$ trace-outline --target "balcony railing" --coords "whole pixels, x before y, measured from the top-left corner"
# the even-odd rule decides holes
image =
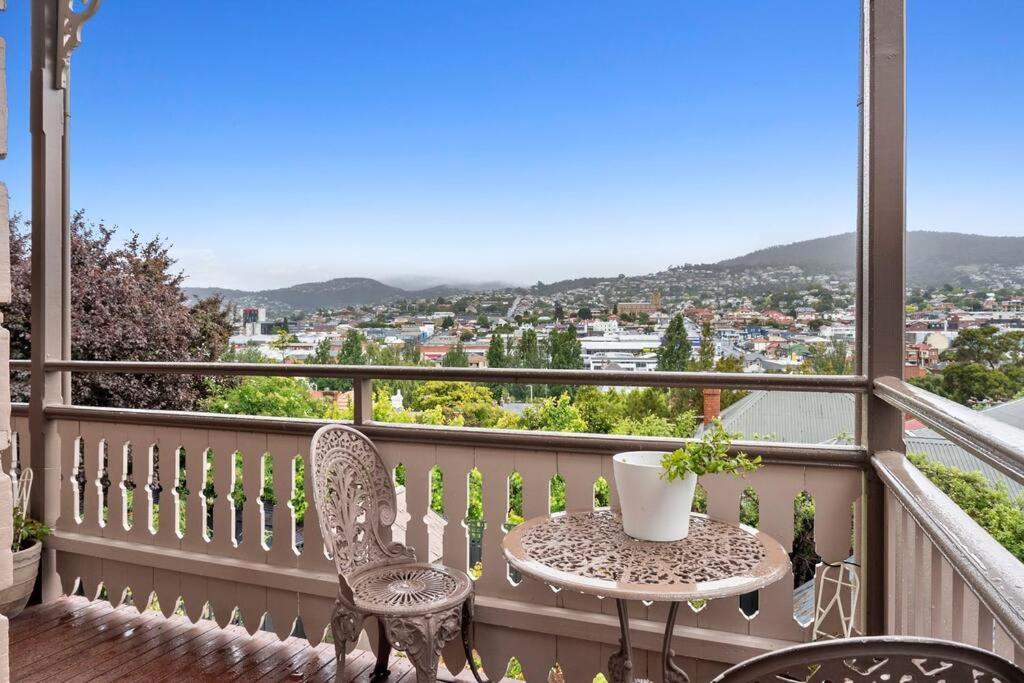
[[[61,513],[52,542],[65,592],[80,587],[92,598],[101,584],[115,598],[129,587],[137,603],[153,592],[166,614],[180,606],[191,618],[200,618],[208,602],[217,623],[228,623],[235,609],[250,632],[266,621],[283,638],[300,618],[304,634],[314,643],[323,638],[337,585],[333,567],[325,555],[312,505],[298,527],[293,509],[295,460],[308,458],[309,437],[323,423],[315,420],[55,405],[45,409],[59,436]],[[567,509],[593,508],[595,482],[602,476],[609,484],[611,506],[617,505],[610,455],[621,450],[676,448],[681,440],[375,423],[364,413],[357,426],[374,440],[390,468],[403,464],[406,472],[404,541],[418,550],[438,549],[444,563],[470,570],[470,537],[466,522],[471,469],[480,471],[483,519],[477,641],[484,667],[499,674],[514,656],[529,680],[543,680],[556,662],[571,680],[591,680],[618,638],[614,606],[590,597],[562,592],[511,575],[501,553],[513,473],[521,476],[524,517],[548,513],[551,479],[563,478]],[[703,477],[710,515],[738,522],[741,498],[749,487],[757,494],[761,528],[792,550],[795,499],[803,493],[814,499],[814,549],[824,562],[866,561],[867,476],[876,471],[885,486],[885,620],[887,632],[954,637],[1020,660],[1024,654],[1024,588],[1019,563],[920,474],[900,453],[877,453],[873,459],[862,446],[788,444],[751,441],[734,446],[763,456],[765,467],[744,479]],[[573,384],[581,378],[602,385],[710,386],[863,393],[868,389],[862,377],[630,373],[462,370],[427,368],[328,367],[66,362],[53,364],[53,369],[95,372],[322,375],[355,378],[357,404],[368,406],[374,377],[500,381]],[[732,598],[685,609],[674,636],[696,681],[747,657],[810,638],[810,627],[795,618],[793,575],[759,592],[753,616]],[[1022,455],[1008,433],[981,429],[953,406],[893,379],[879,380],[875,394],[925,419],[1013,477]],[[647,651],[653,670],[666,606],[633,605],[634,646]],[[4,466],[15,471],[30,446],[25,406],[15,406],[16,447]],[[436,469],[443,481],[444,524],[431,517],[430,485]],[[263,504],[264,458],[269,458],[275,506]],[[239,482],[246,500],[236,507],[229,494]],[[449,666],[462,667],[457,647],[446,654]],[[858,609],[856,629],[864,631],[867,602]],[[203,495],[210,469],[215,498]],[[306,499],[312,501],[311,482],[306,478]]]

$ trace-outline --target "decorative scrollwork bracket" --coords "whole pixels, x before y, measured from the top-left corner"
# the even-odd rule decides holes
[[[56,89],[62,89],[67,88],[70,65],[70,57],[74,50],[81,44],[82,36],[82,29],[85,23],[94,16],[103,0],[58,0],[59,13],[57,24],[57,60]],[[76,12],[75,8],[76,1],[81,4],[81,8]]]

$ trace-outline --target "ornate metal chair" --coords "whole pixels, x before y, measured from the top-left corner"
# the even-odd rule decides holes
[[[405,652],[417,671],[417,683],[435,683],[440,652],[444,645],[460,635],[473,676],[480,683],[484,683],[474,661],[471,624],[473,609],[473,583],[466,573],[442,565],[416,562],[414,549],[390,541],[389,530],[396,520],[396,495],[391,476],[373,444],[361,433],[343,425],[327,425],[316,432],[311,443],[314,499],[325,543],[338,569],[339,589],[331,624],[338,662],[338,681],[343,677],[346,643],[357,640],[365,617],[377,617],[379,641],[373,680],[386,679],[391,648]]]
[[[852,683],[873,683],[880,681],[915,683],[936,682],[1014,683],[1024,680],[1024,671],[1012,663],[990,652],[955,642],[933,639],[877,636],[824,641],[795,646],[750,659],[733,667],[714,679],[713,683],[825,683],[831,681],[848,681]]]

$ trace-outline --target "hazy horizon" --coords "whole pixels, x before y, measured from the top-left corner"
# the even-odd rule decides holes
[[[860,16],[858,0],[691,4],[660,0],[634,7],[606,0],[485,6],[456,2],[353,6],[267,4],[243,11],[239,3],[106,3],[86,26],[72,64],[72,203],[93,218],[168,239],[190,285],[256,290],[358,275],[383,281],[504,282],[522,284],[604,274],[648,274],[681,263],[714,262],[770,246],[852,231],[855,227]],[[912,0],[908,17],[908,228],[1013,236],[1024,235],[1022,144],[1024,46],[1016,39],[1024,22],[1024,4]],[[11,131],[6,175],[13,211],[29,212],[28,3],[12,3],[5,15]]]

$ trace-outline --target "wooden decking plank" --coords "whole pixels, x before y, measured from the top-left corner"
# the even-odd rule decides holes
[[[304,639],[290,637],[280,643],[271,656],[264,659],[251,669],[244,673],[244,680],[249,681],[255,681],[280,669],[296,655],[303,650],[311,648],[309,642]]]
[[[43,619],[25,624],[20,624],[20,617],[11,622],[11,645],[33,638],[46,631],[58,626],[93,615],[105,613],[113,609],[108,602],[98,602],[96,603],[86,603],[80,608],[76,607],[72,610],[66,609],[63,604],[56,608]]]
[[[130,615],[115,609],[79,623],[70,623],[67,628],[61,630],[60,637],[53,642],[43,637],[37,637],[21,643],[17,650],[17,659],[11,662],[11,675],[16,676],[26,669],[33,668],[35,663],[43,659],[58,660],[65,655],[72,655],[76,652],[92,648],[106,640],[113,638],[120,632],[129,627],[132,617],[138,617],[137,613]]]
[[[283,683],[287,681],[304,681],[315,675],[320,670],[331,665],[335,658],[334,645],[322,644],[314,648],[308,648],[302,651],[298,657],[293,659],[287,670],[278,670],[274,676],[263,677],[266,683]]]
[[[91,646],[77,657],[56,659],[47,666],[19,676],[12,675],[12,679],[32,683],[59,680],[63,680],[74,671],[86,671],[91,668],[88,662],[107,663],[116,662],[118,657],[127,652],[136,652],[143,649],[148,641],[174,626],[173,622],[168,621],[158,612],[148,611],[141,614],[133,611],[126,622],[127,628],[99,646]]]
[[[169,638],[162,637],[154,639],[144,653],[132,649],[123,656],[118,658],[114,668],[101,671],[94,669],[85,672],[83,676],[70,679],[74,681],[101,680],[112,680],[122,678],[129,680],[138,680],[133,674],[154,659],[202,635],[206,632],[216,627],[216,623],[208,620],[203,620],[193,625],[182,617],[173,618],[180,630],[176,628],[173,636]]]
[[[139,674],[152,681],[162,681],[168,679],[179,680],[191,678],[194,671],[198,666],[199,661],[210,655],[223,655],[227,648],[233,643],[242,638],[248,639],[249,635],[244,629],[237,627],[230,627],[223,629],[213,630],[189,644],[189,649],[184,653],[169,653],[163,657],[153,661],[146,669],[151,670],[155,669],[157,673],[150,678],[145,670]]]
[[[40,637],[21,643],[17,650],[17,657],[11,661],[11,677],[26,675],[28,670],[37,668],[36,663],[45,659],[49,661],[60,661],[66,656],[74,656],[77,652],[90,651],[108,640],[116,638],[119,634],[132,627],[133,619],[142,618],[137,613],[129,615],[117,610],[112,610],[90,621],[70,626],[66,629],[62,629],[58,638],[51,639]]]
[[[216,681],[223,680],[224,672],[249,657],[254,656],[265,648],[272,647],[280,642],[275,634],[266,632],[258,632],[245,641],[234,641],[219,658],[214,658],[212,653],[199,661],[193,674],[194,679]]]
[[[136,637],[134,632],[125,636],[123,640],[116,641],[107,652],[101,649],[94,653],[88,653],[88,658],[77,668],[81,671],[69,680],[85,681],[104,674],[121,666],[126,662],[143,656],[167,640],[178,636],[193,627],[185,620],[163,618],[162,614],[156,612],[157,620],[142,624],[143,632]]]
[[[249,679],[249,672],[266,659],[275,655],[278,651],[279,646],[286,641],[279,641],[275,636],[269,645],[262,648],[252,655],[241,659],[230,667],[219,674],[216,680],[233,680],[244,676],[245,681]]]
[[[143,661],[137,661],[126,677],[136,681],[153,679],[160,675],[171,665],[187,665],[199,658],[194,655],[201,650],[206,655],[204,647],[221,633],[216,623],[211,621],[199,621],[176,637],[155,647]],[[173,617],[185,621],[183,617]]]
[[[376,660],[373,654],[366,651],[354,650],[345,657],[345,671],[344,683],[354,683],[359,676],[371,670]],[[333,660],[308,678],[308,683],[332,683],[335,679],[336,665]]]
[[[292,678],[292,674],[303,665],[306,660],[316,656],[315,649],[303,640],[307,646],[295,649],[285,653],[285,658],[277,663],[277,665],[262,673],[254,672],[254,677],[247,679],[264,683],[271,681],[296,680],[300,677]]]

